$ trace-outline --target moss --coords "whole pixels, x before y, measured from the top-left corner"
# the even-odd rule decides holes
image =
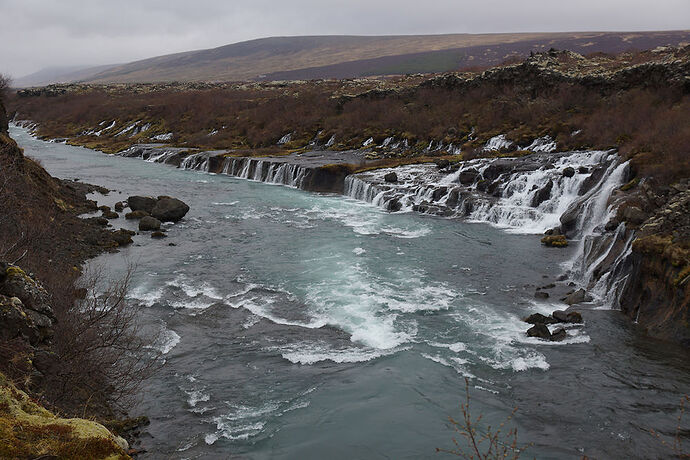
[[[542,237],[541,241],[542,244],[548,247],[553,247],[562,248],[568,246],[568,241],[564,235],[550,235]]]
[[[33,401],[23,392],[15,388],[4,375],[0,374],[0,440],[0,458],[34,458],[44,456],[53,456],[63,459],[125,459],[129,458],[112,433],[98,423],[82,419],[69,419],[59,418]]]
[[[622,191],[626,191],[630,190],[638,185],[640,180],[639,178],[635,178],[633,179],[624,185],[619,189]]]

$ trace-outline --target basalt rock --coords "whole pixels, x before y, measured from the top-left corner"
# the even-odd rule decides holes
[[[558,328],[551,334],[550,339],[552,341],[562,341],[566,339],[567,337],[567,333],[565,329],[563,328]]]
[[[394,172],[390,172],[385,175],[384,178],[385,181],[391,183],[395,183],[398,181],[398,177],[396,173]]]
[[[547,184],[544,186],[536,193],[532,199],[531,206],[533,207],[537,207],[543,202],[548,200],[551,196],[553,185],[553,181],[549,180]]]
[[[141,210],[137,210],[126,214],[125,217],[126,219],[131,220],[140,219],[149,216],[149,215],[150,214],[145,211]]]
[[[148,196],[130,196],[127,200],[128,205],[132,211],[143,211],[150,215],[152,210],[156,204],[157,200],[155,198]]]
[[[549,340],[551,339],[551,334],[547,326],[543,324],[539,323],[532,327],[527,330],[527,337],[535,337],[540,339]]]
[[[189,206],[182,201],[178,199],[170,197],[160,197],[150,212],[152,216],[162,222],[177,222],[185,216],[189,210]]]
[[[557,322],[554,318],[543,315],[539,313],[535,313],[524,319],[524,321],[530,324],[553,324]]]
[[[155,218],[150,216],[146,216],[141,219],[139,223],[139,231],[155,231],[160,230],[161,224],[159,220]]]

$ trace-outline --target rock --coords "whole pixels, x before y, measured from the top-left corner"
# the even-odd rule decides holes
[[[109,224],[109,222],[107,218],[102,216],[98,216],[100,217],[95,218],[95,222],[99,225],[104,226],[108,226]]]
[[[567,177],[569,178],[574,176],[576,171],[575,170],[573,167],[565,167],[562,172],[563,176]]]
[[[168,246],[176,246],[176,244],[171,242],[172,243],[168,243]]]
[[[548,283],[550,284],[547,284],[538,288],[538,290],[547,289],[552,289],[556,287],[557,286],[553,283]]]
[[[623,221],[630,223],[634,225],[639,225],[646,221],[648,217],[639,207],[633,206],[627,206],[622,208],[620,215]]]
[[[9,297],[16,297],[21,300],[22,304],[27,308],[43,314],[54,319],[53,311],[49,304],[49,295],[42,285],[28,275],[19,267],[12,265],[7,265],[5,272],[6,276],[0,287],[0,293]]]
[[[437,201],[447,194],[447,187],[438,187],[440,188],[436,188],[433,192],[432,199],[433,201]]]
[[[552,313],[553,318],[557,320],[559,322],[564,323],[568,322],[567,313],[566,311],[562,310],[557,310]]]
[[[549,294],[547,292],[541,291],[536,291],[534,295],[535,298],[538,299],[547,299],[549,298]]]
[[[572,293],[571,293],[565,297],[564,302],[569,305],[578,304],[584,302],[588,302],[592,300],[592,297],[586,293],[585,289],[579,289]]]
[[[553,324],[557,322],[554,318],[543,315],[539,313],[535,313],[524,319],[525,322],[532,324]]]
[[[119,218],[119,214],[116,212],[108,210],[109,211],[103,211],[103,217],[107,219],[115,219]]]
[[[554,236],[561,235],[562,233],[560,227],[553,227],[555,228],[548,229],[544,234],[548,236]]]
[[[546,340],[550,340],[551,334],[547,326],[543,324],[536,324],[527,330],[527,337],[534,337]]]
[[[532,199],[531,204],[532,207],[538,207],[542,203],[550,198],[552,191],[553,185],[553,181],[549,180],[547,184],[536,192]]]
[[[399,211],[402,207],[402,205],[398,199],[395,199],[391,200],[387,203],[386,208],[388,211],[395,212]]]
[[[439,169],[441,169],[448,168],[450,165],[450,161],[446,159],[438,159],[434,161],[434,162]]]
[[[386,174],[385,173],[384,180],[385,182],[394,183],[396,183],[398,180],[397,174],[395,172],[391,172]]]
[[[144,211],[150,215],[152,210],[158,201],[154,198],[149,196],[130,196],[127,200],[128,205],[132,211]]]
[[[151,238],[155,238],[158,239],[167,238],[167,236],[164,232],[160,231],[155,231],[151,233]]]
[[[176,222],[182,219],[186,215],[189,210],[189,206],[182,201],[178,199],[167,197],[163,197],[157,201],[151,212],[151,216],[152,216],[162,222]]]
[[[104,205],[98,207],[98,210],[102,211],[104,213],[112,211],[110,210],[112,209],[108,206]]]
[[[463,185],[472,185],[476,180],[479,172],[475,169],[468,169],[460,172],[458,180]]]
[[[568,312],[567,313],[567,322],[572,323],[577,323],[575,324],[583,323],[583,319],[581,314],[579,312],[575,311],[570,311]]]
[[[139,223],[139,231],[155,231],[160,230],[161,224],[159,220],[155,218],[150,216],[146,216],[141,219]]]
[[[130,233],[126,229],[121,229],[112,233],[114,241],[118,244],[119,248],[133,243]]]
[[[126,204],[125,202],[117,202],[116,204],[115,202],[114,208],[116,212],[121,212],[123,211]]]
[[[547,235],[542,238],[541,241],[542,244],[548,247],[555,247],[562,248],[568,246],[568,241],[564,235]]]
[[[136,210],[138,211],[133,211],[125,215],[125,218],[129,220],[138,219],[149,216],[149,215],[150,214],[145,211],[141,210]]]
[[[578,173],[582,174],[586,174],[589,173],[589,169],[588,168],[584,166],[580,166],[579,168],[578,166]]]
[[[567,336],[567,334],[564,328],[558,328],[551,334],[550,339],[552,341],[560,341],[564,340]]]

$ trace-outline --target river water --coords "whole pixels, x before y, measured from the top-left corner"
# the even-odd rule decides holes
[[[159,349],[164,352],[165,365],[147,384],[132,415],[147,414],[151,420],[141,439],[147,458],[287,458],[291,459],[410,458],[444,457],[435,448],[452,448],[453,432],[447,417],[461,418],[459,406],[465,396],[465,377],[469,378],[472,413],[494,427],[518,407],[512,426],[518,429],[520,445],[530,443],[527,458],[665,458],[668,453],[648,429],[674,433],[681,396],[690,392],[690,356],[684,350],[649,339],[619,313],[595,305],[583,313],[585,324],[569,327],[566,342],[548,343],[526,337],[522,317],[534,312],[548,313],[564,306],[557,301],[534,301],[534,288],[555,280],[575,249],[543,249],[537,237],[502,230],[486,224],[407,213],[388,213],[372,205],[341,196],[315,194],[287,187],[186,170],[33,139],[23,128],[11,127],[11,136],[53,175],[101,185],[113,190],[108,196],[97,196],[99,203],[111,205],[131,195],[173,195],[192,207],[182,223],[166,224],[168,239],[154,240],[145,234],[134,236],[135,244],[114,255],[103,255],[92,262],[118,277],[131,262],[137,266],[130,298],[140,306],[142,324],[160,331]],[[134,228],[135,223],[122,218],[112,221],[114,227]]]

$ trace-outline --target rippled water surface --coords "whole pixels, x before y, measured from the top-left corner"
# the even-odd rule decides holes
[[[687,352],[647,339],[617,312],[601,310],[584,311],[585,325],[568,328],[569,338],[563,343],[546,343],[525,337],[526,325],[519,319],[535,311],[546,313],[563,306],[556,301],[538,304],[533,298],[534,288],[554,280],[573,250],[543,249],[535,236],[509,233],[487,225],[406,213],[390,214],[368,204],[339,196],[313,194],[285,187],[184,170],[33,139],[16,127],[11,133],[30,156],[38,159],[54,175],[102,185],[113,190],[108,197],[98,196],[99,204],[111,204],[133,194],[172,195],[186,201],[192,209],[182,222],[167,226],[169,238],[155,241],[145,235],[134,236],[135,245],[95,260],[116,277],[130,261],[138,266],[130,297],[141,305],[142,322],[161,331],[160,349],[165,353],[166,365],[147,385],[136,411],[152,418],[141,440],[149,458],[423,458],[436,456],[435,447],[452,448],[448,416],[460,417],[459,405],[464,397],[464,376],[469,378],[473,412],[494,425],[519,407],[514,421],[522,443],[531,443],[528,458],[662,458],[667,456],[647,430],[674,431],[681,395],[690,392],[690,366]],[[120,218],[112,225],[133,228],[133,223]]]

